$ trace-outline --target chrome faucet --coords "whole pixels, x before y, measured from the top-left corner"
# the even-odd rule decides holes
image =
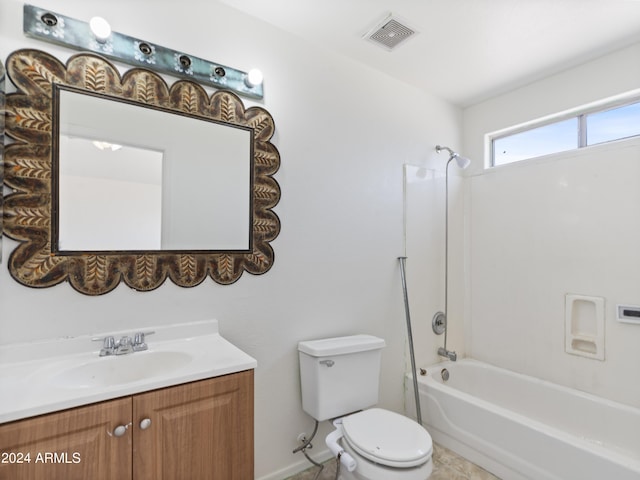
[[[134,352],[147,350],[148,346],[145,342],[145,336],[156,333],[152,331],[150,332],[136,332],[133,339],[129,336],[123,336],[116,342],[114,336],[108,336],[104,338],[94,338],[93,341],[103,341],[103,346],[99,354],[100,357],[106,356],[130,354]]]
[[[134,349],[133,348],[133,342],[130,336],[124,336],[116,343],[116,348],[115,355],[122,355],[126,354],[133,353]]]
[[[455,351],[449,351],[442,347],[440,347],[437,352],[439,356],[442,356],[447,358],[451,361],[456,361],[457,359],[457,355]]]

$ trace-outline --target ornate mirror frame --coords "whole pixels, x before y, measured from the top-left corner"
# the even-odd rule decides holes
[[[3,226],[3,207],[4,173],[4,161],[3,163],[5,138],[4,135],[4,114],[2,113],[5,109],[5,70],[1,61],[0,63],[0,263],[2,263],[2,248]]]
[[[276,129],[271,114],[261,107],[245,108],[239,97],[229,91],[219,90],[209,96],[199,84],[183,80],[173,83],[170,88],[160,76],[146,69],[134,68],[121,75],[112,63],[97,55],[84,53],[72,56],[65,65],[49,54],[38,50],[26,49],[13,52],[6,61],[6,73],[18,90],[6,96],[6,135],[15,141],[5,147],[5,184],[14,191],[4,198],[4,234],[20,243],[10,255],[8,264],[11,275],[20,283],[30,287],[50,287],[67,280],[75,290],[88,295],[100,295],[113,290],[122,281],[135,290],[150,291],[162,285],[167,277],[182,288],[199,285],[208,275],[218,284],[230,284],[238,280],[244,271],[257,275],[267,272],[274,263],[274,253],[270,243],[280,233],[280,221],[272,209],[280,200],[280,187],[273,177],[280,165],[279,151],[270,141]],[[56,254],[52,247],[52,227],[54,133],[57,129],[53,98],[53,84],[61,84],[114,98],[175,111],[181,114],[249,128],[253,130],[253,156],[252,215],[249,252],[216,251],[173,252],[169,251],[113,252],[91,252],[67,255]]]

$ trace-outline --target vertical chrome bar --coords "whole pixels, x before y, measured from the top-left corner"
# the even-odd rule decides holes
[[[408,339],[410,354],[415,401],[417,420],[420,425],[422,425],[421,407],[420,407],[418,386],[417,377],[417,371],[415,363],[415,358],[413,341],[409,305],[408,293],[407,288],[405,266],[406,257],[398,257],[400,265],[402,285],[403,290],[406,318]]]
[[[444,350],[447,350],[448,319],[448,265],[449,257],[448,258],[449,233],[449,166],[454,157],[452,156],[448,161],[445,168],[445,226],[444,265],[445,269],[444,288],[444,318],[445,322],[444,337]]]

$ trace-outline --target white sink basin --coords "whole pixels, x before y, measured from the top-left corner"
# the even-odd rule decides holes
[[[62,368],[60,372],[49,378],[57,387],[78,388],[87,388],[99,386],[110,386],[129,383],[168,374],[192,362],[192,356],[185,352],[165,351],[144,351],[123,355],[94,358],[84,363],[72,365],[67,368]]]
[[[5,422],[171,386],[229,374],[255,368],[258,362],[218,334],[218,322],[214,320],[201,321],[146,328],[157,332],[147,339],[149,350],[124,355],[99,357],[100,346],[92,339],[96,337],[131,335],[136,329],[67,338],[61,338],[0,347],[0,392],[12,392],[8,395],[0,394],[0,424]]]

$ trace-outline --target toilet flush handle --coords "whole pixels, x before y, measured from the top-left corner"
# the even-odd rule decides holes
[[[318,363],[328,366],[326,367],[330,367],[334,366],[335,362],[333,360],[327,359],[329,360],[322,360]]]

